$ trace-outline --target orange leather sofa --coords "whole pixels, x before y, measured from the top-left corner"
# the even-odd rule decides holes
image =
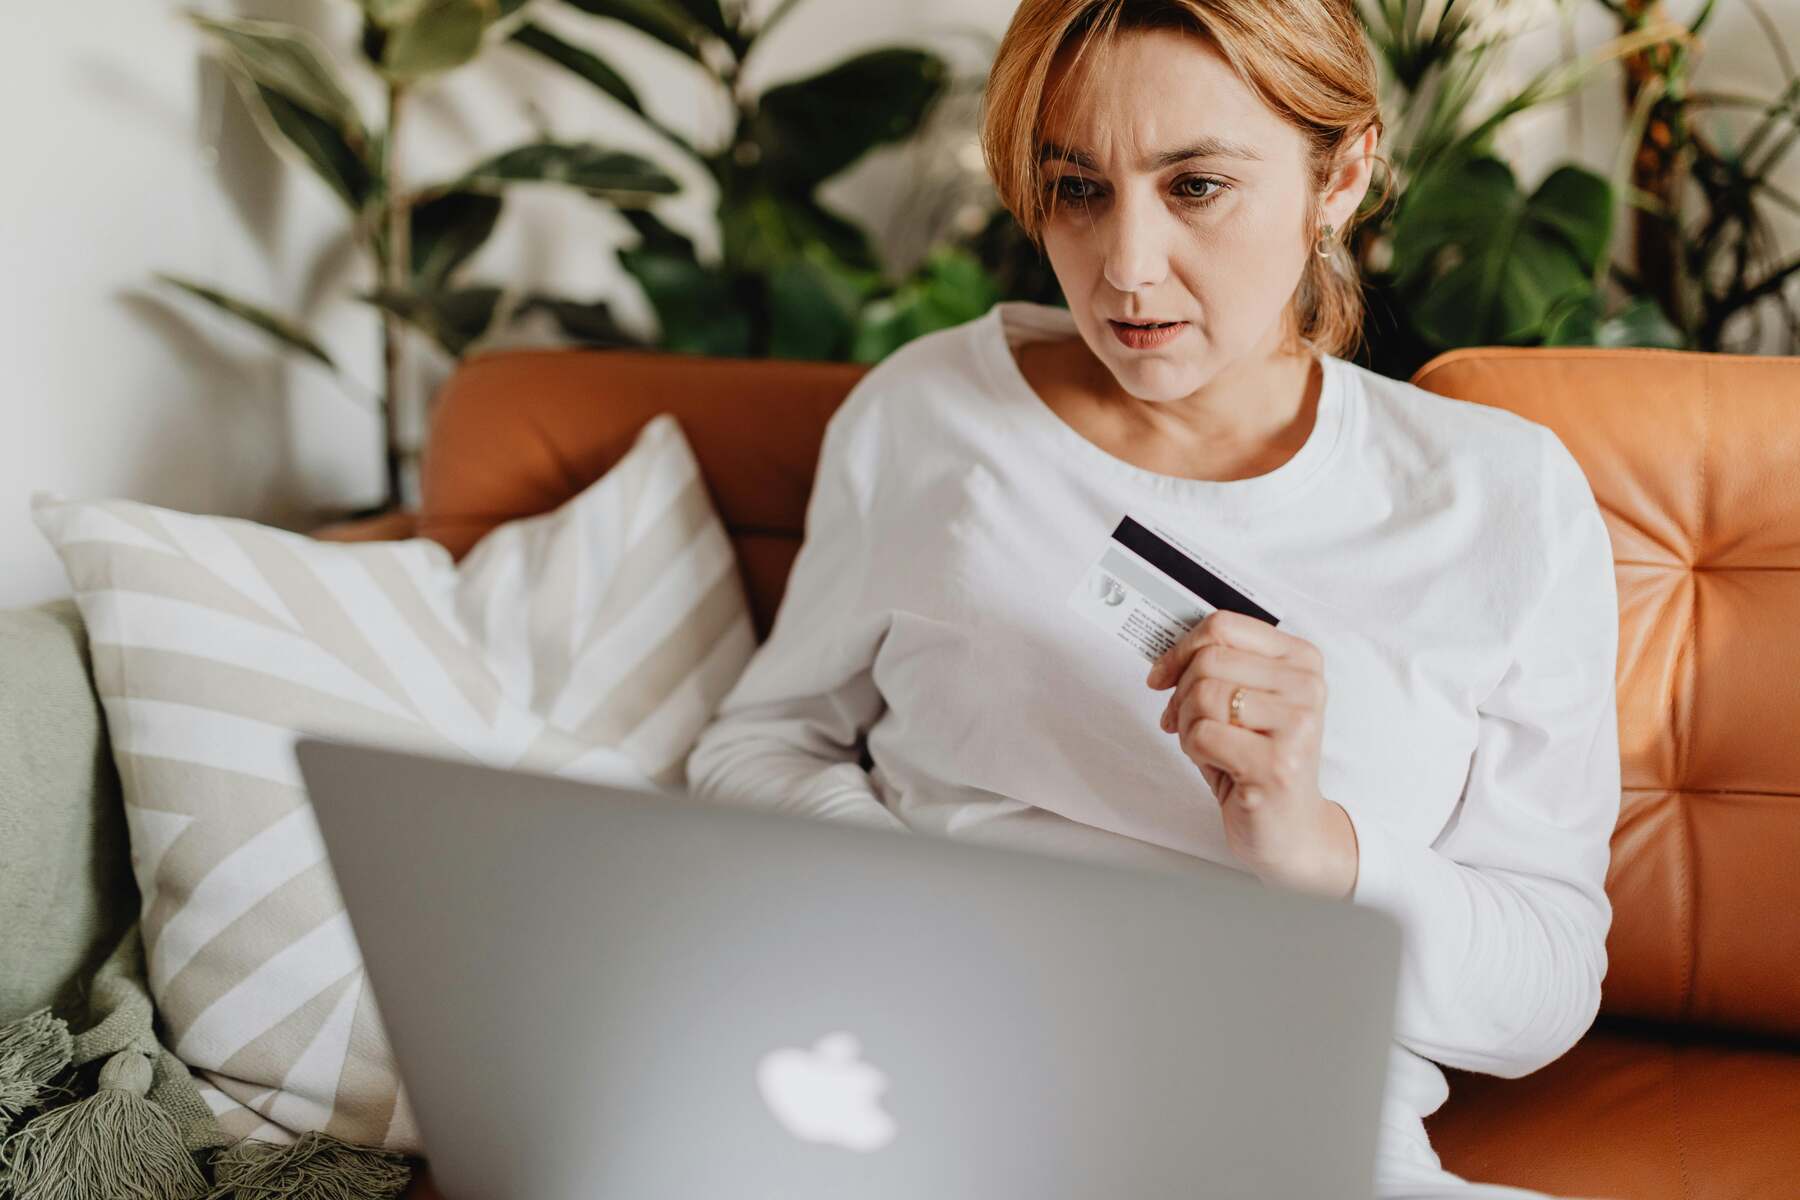
[[[1646,351],[1535,349],[1457,351],[1426,365],[1415,382],[1447,396],[1508,408],[1554,429],[1583,466],[1608,522],[1616,558],[1621,612],[1618,695],[1624,792],[1608,885],[1615,908],[1601,1018],[1572,1052],[1518,1081],[1453,1071],[1450,1100],[1428,1124],[1445,1166],[1469,1178],[1571,1195],[1639,1200],[1789,1200],[1800,1195],[1800,361]],[[736,545],[759,636],[766,636],[803,532],[803,516],[825,421],[866,368],[858,365],[729,360],[617,350],[503,352],[464,362],[436,401],[416,529],[461,556],[496,523],[553,509],[609,469],[651,415],[673,412],[689,438]],[[404,536],[416,527],[391,520],[335,536]],[[413,1195],[435,1195],[426,1177]]]

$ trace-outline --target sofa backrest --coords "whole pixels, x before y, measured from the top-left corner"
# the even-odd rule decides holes
[[[1454,352],[1426,365],[1414,381],[1439,393],[1510,409],[1555,431],[1585,470],[1612,537],[1621,610],[1618,690],[1623,796],[1607,886],[1615,907],[1603,1004],[1612,1013],[1800,1036],[1800,360],[1643,350],[1491,349]]]
[[[1585,469],[1612,533],[1620,593],[1619,707],[1624,793],[1608,885],[1615,907],[1603,1006],[1610,1014],[1800,1035],[1800,637],[1800,361],[1629,350],[1462,350],[1427,364],[1416,381],[1447,396],[1508,408],[1554,429]],[[438,396],[424,468],[419,530],[461,556],[494,524],[552,509],[603,474],[653,414],[673,412],[689,439],[737,549],[759,636],[766,636],[802,535],[805,506],[825,422],[867,367],[861,365],[713,359],[649,351],[508,351],[466,361]]]
[[[435,398],[422,470],[418,534],[439,541],[459,560],[484,533],[505,521],[550,510],[584,489],[621,458],[648,419],[664,411],[675,416],[694,452],[720,516],[733,540],[759,640],[767,635],[802,535],[803,517],[826,421],[868,366],[779,360],[741,360],[615,349],[502,351],[465,359]]]

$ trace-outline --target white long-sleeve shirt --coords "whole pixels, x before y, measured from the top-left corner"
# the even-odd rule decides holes
[[[1438,396],[1327,355],[1314,428],[1300,451],[1273,471],[1246,480],[1206,481],[1154,473],[1114,456],[1067,425],[1029,385],[1009,347],[1029,339],[1079,336],[1066,309],[1008,300],[977,319],[910,341],[860,379],[828,424],[798,552],[774,626],[687,759],[689,787],[701,797],[1116,861],[1236,866],[1205,780],[1158,721],[1170,693],[1146,687],[1147,664],[1064,602],[1125,511],[1150,514],[1233,574],[1295,634],[1320,647],[1327,686],[1319,785],[1353,820],[1361,860],[1351,901],[1393,913],[1405,934],[1389,1101],[1422,1118],[1448,1094],[1439,1064],[1516,1077],[1556,1059],[1588,1028],[1597,1011],[1611,911],[1603,886],[1620,795],[1614,680],[1618,612],[1609,535],[1582,470],[1550,429],[1504,410]]]

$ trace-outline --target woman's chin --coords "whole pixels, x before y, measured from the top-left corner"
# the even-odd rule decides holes
[[[1184,354],[1178,358],[1173,356],[1158,358],[1128,355],[1122,358],[1108,358],[1108,365],[1120,387],[1135,398],[1147,402],[1175,401],[1191,395],[1201,387],[1208,376],[1204,362],[1197,362],[1192,354]]]

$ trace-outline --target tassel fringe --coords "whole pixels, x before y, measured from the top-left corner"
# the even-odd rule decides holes
[[[206,1200],[393,1200],[411,1181],[411,1168],[405,1155],[351,1144],[327,1134],[307,1131],[289,1146],[247,1139],[218,1152],[213,1161],[215,1185]]]
[[[127,1050],[110,1057],[100,1072],[99,1090],[92,1096],[51,1110],[34,1118],[0,1145],[0,1169],[9,1172],[8,1184],[18,1200],[200,1200],[207,1184],[173,1119],[145,1097],[152,1078],[151,1063],[141,1051]]]
[[[44,1008],[0,1028],[0,1135],[4,1134],[23,1113],[40,1106],[49,1090],[49,1082],[71,1064],[72,1039],[65,1022]]]

